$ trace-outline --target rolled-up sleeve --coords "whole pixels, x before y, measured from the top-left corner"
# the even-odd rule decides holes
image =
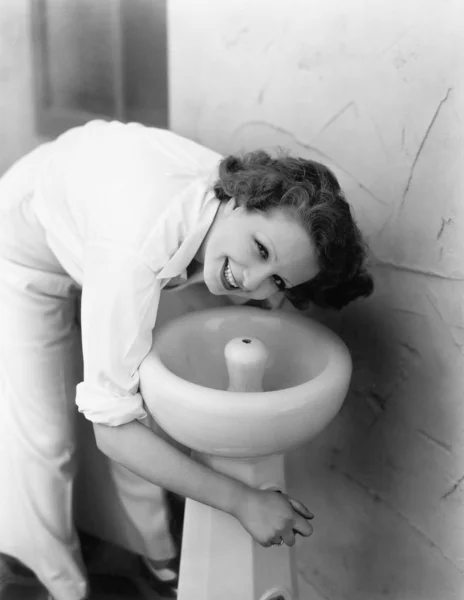
[[[137,256],[114,245],[91,245],[85,249],[81,318],[84,367],[84,381],[77,386],[76,402],[80,412],[93,422],[112,426],[116,426],[147,417],[139,390],[139,366],[150,350],[152,343],[152,333],[156,320],[160,295],[160,285],[155,273]]]

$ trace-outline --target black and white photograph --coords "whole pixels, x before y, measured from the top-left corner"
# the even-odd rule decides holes
[[[464,3],[453,0],[0,0],[0,600],[464,600]]]

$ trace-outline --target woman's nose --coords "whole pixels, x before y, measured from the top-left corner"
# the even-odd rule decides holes
[[[243,279],[242,284],[244,289],[251,292],[259,289],[265,282],[269,281],[269,274],[265,268],[254,267],[254,268],[243,269]]]

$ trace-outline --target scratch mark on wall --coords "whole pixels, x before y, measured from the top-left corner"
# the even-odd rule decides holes
[[[443,233],[446,225],[448,225],[452,223],[453,222],[453,218],[451,217],[447,219],[441,218],[441,222],[442,220],[441,226],[437,234],[436,239],[439,240]]]
[[[404,514],[384,498],[375,490],[357,479],[347,472],[337,468],[338,471],[347,479],[368,494],[374,502],[383,504],[391,510],[397,517],[406,522],[407,526],[411,528],[414,531],[432,547],[439,552],[443,559],[452,565],[460,574],[462,572],[459,566],[455,563],[451,557],[447,556],[441,548],[425,533]],[[460,481],[464,479],[463,477]]]
[[[404,264],[395,263],[394,261],[390,261],[379,259],[372,263],[374,267],[385,268],[393,268],[400,271],[412,273],[419,275],[424,276],[441,279],[448,281],[460,282],[464,282],[464,278],[452,277],[436,271],[428,270]]]
[[[261,89],[258,96],[258,104],[262,104],[265,93],[267,89],[267,84],[268,86],[267,82]]]
[[[355,104],[354,101],[351,101],[348,103],[336,112],[324,125],[320,130],[316,136],[323,132],[325,130],[329,127],[346,112],[349,108]]]
[[[393,63],[396,69],[399,70],[405,65],[407,64],[408,60],[408,59],[403,56],[397,56],[393,61]]]
[[[421,429],[416,429],[416,432],[422,436],[429,442],[430,442],[444,450],[448,453],[451,453],[452,449],[451,445],[444,442],[436,438],[430,434],[426,431]]]
[[[448,331],[448,323],[444,320],[443,316],[439,310],[437,306],[430,296],[429,294],[425,294],[425,296],[439,318],[445,326],[445,330]]]
[[[233,131],[232,136],[235,136],[248,127],[253,126],[258,126],[267,127],[278,133],[288,136],[295,144],[308,151],[317,155],[322,159],[331,163],[337,168],[353,180],[357,184],[359,188],[363,189],[368,195],[381,204],[385,205],[389,205],[388,201],[384,200],[376,195],[368,188],[357,179],[354,175],[317,148],[306,143],[300,140],[290,131],[263,120],[254,120],[243,123]]]
[[[385,142],[378,124],[375,119],[371,116],[371,120],[374,126],[375,132],[376,132],[376,136],[379,141],[381,147],[386,157],[389,158],[389,151],[387,146]]]
[[[451,495],[458,489],[460,485],[464,480],[464,476],[457,480],[454,485],[443,495],[442,494],[441,499],[445,499],[449,497]]]
[[[407,182],[402,194],[401,200],[397,208],[393,211],[388,219],[384,223],[376,235],[382,236],[390,224],[396,220],[404,207],[406,198],[412,182],[417,163],[432,129],[437,119],[443,105],[448,99],[453,88],[451,86],[447,91],[444,98],[439,103],[426,130],[412,163]]]
[[[340,469],[334,465],[339,472],[347,479],[365,492],[376,502],[380,501],[385,503],[386,505],[390,506],[379,494],[379,493],[369,486],[360,481],[354,477],[349,473],[345,471]],[[398,511],[392,507],[395,512]]]
[[[263,50],[263,53],[267,53],[269,50],[274,44],[274,40],[271,40],[265,47]]]
[[[402,199],[398,212],[401,211],[410,188],[416,166],[428,139],[431,131],[437,119],[443,105],[447,101],[452,90],[452,88],[448,88],[445,96],[439,103],[425,132],[415,156],[412,165],[410,169],[409,176],[405,188],[403,192]]]
[[[373,389],[370,389],[368,394],[364,396],[364,397],[374,414],[376,418],[385,412],[388,400],[388,397],[383,396],[381,393]]]
[[[398,349],[394,366],[394,377],[387,378],[384,382],[379,382],[369,387],[353,385],[352,389],[352,393],[367,403],[373,414],[373,418],[368,427],[368,431],[372,431],[376,426],[388,408],[388,404],[396,395],[398,391],[411,376],[413,370],[421,360],[421,354],[418,349],[405,341],[397,340]]]
[[[349,172],[347,171],[342,167],[333,161],[332,161],[334,165],[355,181],[359,188],[364,190],[368,195],[378,202],[384,205],[388,205],[388,202],[382,199],[377,196],[368,188],[358,180]]]
[[[405,127],[402,128],[401,144],[401,148],[404,149],[405,139]]]
[[[249,31],[249,28],[245,27],[241,29],[240,29],[233,38],[228,40],[226,39],[224,40],[225,44],[226,47],[229,48],[235,46],[241,37]]]
[[[402,32],[386,47],[379,52],[378,56],[382,56],[383,55],[396,45],[405,35],[409,30],[411,28],[407,28],[406,30]]]
[[[415,356],[416,358],[421,356],[420,351],[415,347],[411,345],[406,342],[402,341],[403,342],[399,342],[399,346],[403,348],[409,352],[410,354]]]
[[[430,295],[426,293],[425,296],[428,301],[434,310],[440,320],[444,324],[444,329],[449,335],[453,343],[464,356],[464,344],[458,339],[456,339],[456,333],[463,329],[463,327],[458,325],[453,325],[447,322],[439,310],[438,307],[432,299]]]

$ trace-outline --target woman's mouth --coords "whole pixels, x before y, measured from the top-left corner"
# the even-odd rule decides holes
[[[228,259],[226,257],[223,267],[221,271],[221,281],[226,290],[229,291],[235,290],[239,288],[231,270]]]

